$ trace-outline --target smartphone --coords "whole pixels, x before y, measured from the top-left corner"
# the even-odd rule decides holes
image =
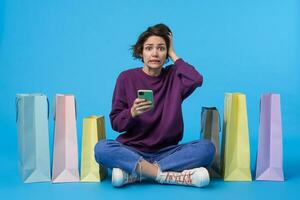
[[[138,98],[141,99],[146,99],[147,101],[151,101],[152,103],[152,107],[154,107],[154,103],[153,92],[152,90],[138,90]]]

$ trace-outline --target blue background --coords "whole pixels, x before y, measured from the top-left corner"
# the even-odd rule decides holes
[[[205,198],[230,199],[237,197],[243,199],[264,198],[275,199],[296,199],[300,186],[299,118],[300,114],[299,76],[300,52],[300,0],[241,0],[181,1],[177,0],[169,1],[163,0],[141,1],[136,0],[120,1],[114,0],[106,1],[94,0],[78,1],[56,0],[46,1],[22,0],[0,0],[0,93],[1,97],[0,110],[0,198],[21,199],[55,199],[60,197],[104,199],[113,198],[149,199],[184,198],[201,199]],[[207,189],[149,184],[136,184],[115,190],[108,179],[101,183],[93,184],[74,183],[70,184],[53,184],[49,183],[23,184],[20,179],[17,168],[17,135],[15,121],[15,106],[14,102],[16,93],[28,93],[43,92],[49,97],[51,107],[56,93],[71,93],[76,96],[78,105],[78,118],[77,122],[79,151],[81,147],[82,118],[89,115],[105,115],[107,138],[114,139],[118,134],[112,130],[109,122],[112,94],[117,76],[122,71],[130,68],[143,66],[141,62],[132,59],[129,47],[136,42],[138,35],[148,27],[161,22],[166,24],[173,30],[175,51],[181,57],[194,66],[204,77],[204,84],[193,93],[183,104],[185,130],[184,143],[200,137],[200,112],[202,106],[217,106],[222,116],[224,92],[241,92],[247,94],[249,133],[251,149],[251,166],[254,171],[258,137],[259,103],[261,94],[268,92],[281,93],[283,133],[285,182],[225,182],[216,179]],[[53,114],[51,111],[49,123],[51,152],[53,140]]]

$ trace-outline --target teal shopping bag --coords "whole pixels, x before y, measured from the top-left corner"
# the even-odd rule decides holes
[[[49,143],[48,121],[49,105],[48,100],[46,96],[42,94],[17,94],[16,101],[16,116],[18,139],[19,164],[19,169],[22,179],[24,183],[41,182],[50,181],[50,166]]]

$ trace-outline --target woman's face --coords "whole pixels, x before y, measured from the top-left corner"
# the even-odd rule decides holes
[[[145,65],[150,68],[155,69],[161,68],[164,64],[167,56],[167,49],[165,40],[161,37],[157,36],[150,36],[145,42],[143,45],[143,50],[142,54],[143,60]]]

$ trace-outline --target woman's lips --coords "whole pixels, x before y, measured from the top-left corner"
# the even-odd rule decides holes
[[[150,63],[160,63],[160,60],[149,60]]]

